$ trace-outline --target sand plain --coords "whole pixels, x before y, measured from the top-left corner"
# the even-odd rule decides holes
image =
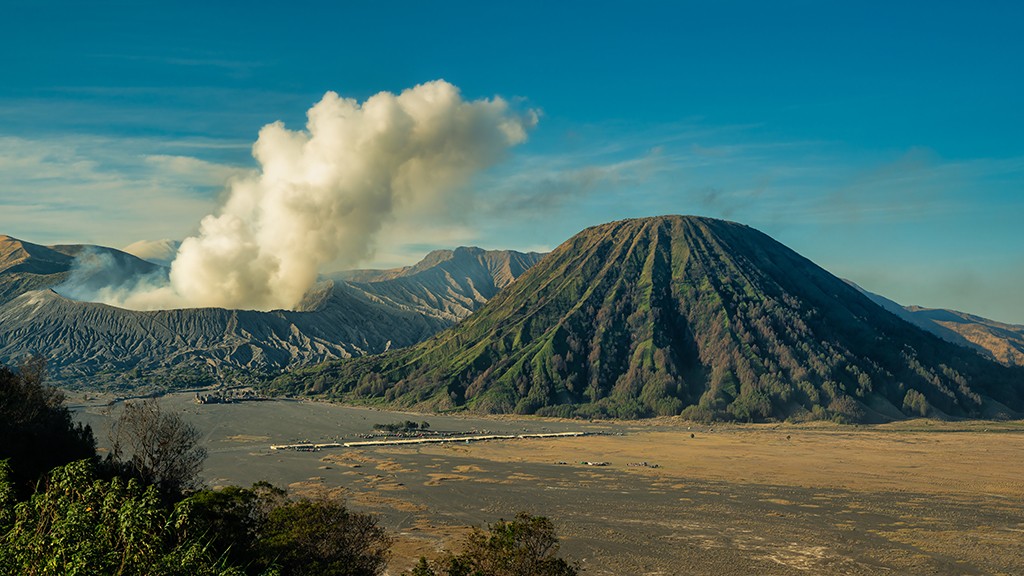
[[[200,427],[210,454],[204,473],[209,485],[250,484],[263,478],[296,492],[346,498],[352,507],[374,513],[397,536],[391,574],[455,541],[472,526],[512,517],[519,510],[551,516],[560,532],[564,554],[580,560],[586,574],[657,575],[722,574],[1021,574],[1024,562],[1024,423],[914,421],[883,426],[789,425],[701,425],[668,418],[637,422],[586,422],[531,418],[411,414],[304,401],[279,401],[199,406],[181,393],[162,398],[166,407],[179,412]],[[547,438],[456,444],[325,449],[318,452],[271,451],[270,444],[352,440],[378,423],[428,420],[434,430],[493,433],[586,431],[595,434],[580,438]],[[78,405],[78,415],[104,437],[109,410],[94,402]],[[607,461],[608,466],[587,466],[583,461]]]

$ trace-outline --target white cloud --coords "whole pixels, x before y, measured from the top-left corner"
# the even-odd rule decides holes
[[[27,138],[6,136],[0,138],[0,226],[3,232],[32,241],[46,243],[69,242],[92,242],[107,245],[123,245],[142,238],[185,235],[211,207],[216,194],[230,175],[242,173],[241,169],[186,157],[161,154],[146,155],[147,150],[160,151],[168,145],[152,141],[78,136]]]
[[[177,155],[157,154],[145,156],[145,162],[153,167],[155,172],[161,174],[177,178],[179,183],[197,187],[226,186],[231,179],[245,176],[251,171],[232,166],[210,162],[193,157]]]

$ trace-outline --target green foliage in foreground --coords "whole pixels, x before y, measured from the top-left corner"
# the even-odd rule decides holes
[[[267,518],[262,530],[260,542],[264,555],[274,557],[284,576],[292,575],[357,576],[381,574],[386,567],[391,541],[384,530],[368,515],[349,512],[345,507],[330,501],[299,500],[273,509]]]
[[[0,364],[0,460],[10,459],[9,478],[19,493],[27,494],[33,485],[52,468],[75,460],[93,457],[95,453],[95,442],[90,428],[74,422],[70,412],[64,404],[64,395],[58,390],[46,385],[45,363],[38,357],[27,361],[16,370]]]
[[[242,567],[242,574],[253,575],[271,573],[283,575],[370,576],[383,573],[389,556],[391,539],[371,515],[351,512],[341,503],[333,500],[288,499],[285,492],[267,483],[258,483],[250,489],[231,487],[216,491],[204,490],[192,496],[185,501],[202,525],[207,526],[211,548],[222,552],[232,565]]]
[[[180,416],[160,412],[156,403],[127,406],[115,442],[128,443],[134,456],[147,455],[144,460],[130,461],[117,456],[98,463],[90,430],[74,425],[60,393],[44,385],[44,365],[34,361],[13,372],[0,364],[0,432],[6,452],[0,452],[0,575],[55,576],[115,575],[122,576],[378,576],[386,570],[392,539],[371,515],[349,511],[341,501],[322,499],[290,499],[285,491],[261,482],[248,489],[236,487],[194,492],[184,498],[179,488],[187,487],[199,468],[186,467],[172,491],[167,489],[166,463],[179,460],[196,446],[197,434]],[[576,569],[553,557],[558,545],[550,521],[520,515],[514,522],[495,524],[488,535],[476,530],[460,555],[450,554],[432,566],[424,560],[416,575],[573,575]],[[407,428],[429,429],[429,424],[409,422]],[[179,449],[153,449],[171,445]]]
[[[0,573],[39,576],[117,575],[122,576],[378,576],[386,570],[392,539],[372,516],[349,511],[342,503],[331,500],[289,499],[284,491],[262,482],[249,489],[230,487],[219,491],[203,490],[172,505],[164,504],[157,489],[134,480],[100,480],[91,461],[80,461],[52,470],[45,488],[24,501],[17,501],[7,461],[0,461]],[[458,553],[448,552],[432,563],[424,559],[406,576],[575,576],[579,567],[557,557],[558,542],[553,525],[547,518],[520,513],[513,521],[493,523],[487,531],[476,529],[466,537]]]
[[[124,481],[118,478],[108,481],[97,479],[91,462],[79,461],[53,470],[45,490],[32,495],[26,502],[15,502],[10,480],[10,467],[4,462],[0,466],[0,573],[7,574],[68,576],[104,574],[133,575],[233,575],[242,573],[224,566],[213,557],[200,529],[193,523],[188,504],[180,504],[170,508],[163,506],[155,487],[142,485],[134,480]]]
[[[52,470],[45,488],[19,503],[10,480],[10,465],[0,460],[0,574],[51,576],[99,575],[103,574],[169,576],[187,575],[250,576],[377,576],[385,571],[392,541],[372,516],[350,511],[341,502],[330,500],[289,499],[285,492],[263,482],[248,490],[232,486],[221,491],[203,490],[171,505],[165,504],[157,488],[132,479],[100,480],[91,461],[80,461]]]
[[[553,525],[548,518],[519,513],[513,521],[501,521],[490,526],[487,531],[476,529],[467,536],[459,553],[447,553],[432,563],[421,557],[419,563],[407,576],[574,576],[579,573],[579,567],[556,556],[559,546]]]

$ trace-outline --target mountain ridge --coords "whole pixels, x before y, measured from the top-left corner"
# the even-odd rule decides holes
[[[6,235],[0,235],[0,272],[15,272],[37,274],[49,274],[65,272],[69,269],[74,258],[52,248],[28,242]]]
[[[524,253],[507,250],[485,250],[474,247],[460,247],[453,250],[436,250],[429,253],[417,264],[395,269],[379,271],[360,270],[339,274],[347,283],[398,307],[456,322],[466,317],[541,259],[543,255],[535,252]]]
[[[84,245],[41,246],[9,239],[0,242],[0,262],[9,264],[0,279],[0,360],[11,364],[33,352],[47,356],[53,380],[69,385],[129,386],[149,380],[224,381],[228,373],[240,378],[241,371],[251,371],[256,376],[295,365],[378,352],[415,343],[450,325],[481,305],[479,290],[463,294],[463,287],[486,287],[511,281],[497,272],[492,278],[486,267],[462,268],[474,278],[457,278],[442,274],[433,285],[441,292],[435,299],[403,300],[403,296],[426,288],[402,278],[358,285],[326,279],[309,292],[297,310],[262,312],[210,308],[155,311],[135,311],[74,299],[76,295],[92,293],[107,281],[128,282],[140,275],[167,274],[167,269],[114,249]],[[468,249],[480,259],[500,261],[503,255]],[[103,272],[117,271],[114,279],[103,277]],[[32,261],[34,253],[42,255],[38,262]],[[429,267],[421,267],[421,274],[429,274]],[[378,296],[376,289],[389,292]],[[38,275],[22,269],[38,270]]]
[[[883,296],[870,292],[850,280],[846,281],[881,306],[904,320],[945,340],[974,350],[980,354],[1008,366],[1024,366],[1024,326],[996,321],[972,314],[951,309],[927,308],[914,305],[904,306]]]

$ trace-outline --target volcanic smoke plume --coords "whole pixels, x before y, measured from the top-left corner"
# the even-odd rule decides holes
[[[504,99],[464,101],[457,87],[439,79],[396,94],[381,92],[361,104],[330,91],[308,111],[306,130],[292,131],[279,122],[262,127],[252,151],[260,170],[230,183],[227,199],[219,211],[202,219],[198,234],[183,241],[172,265],[169,286],[135,292],[117,303],[133,308],[207,307],[247,308],[264,310],[294,307],[314,283],[321,267],[329,262],[350,267],[369,256],[375,234],[402,205],[436,205],[449,199],[474,173],[496,162],[508,148],[524,141],[537,120],[535,112],[515,113]]]

